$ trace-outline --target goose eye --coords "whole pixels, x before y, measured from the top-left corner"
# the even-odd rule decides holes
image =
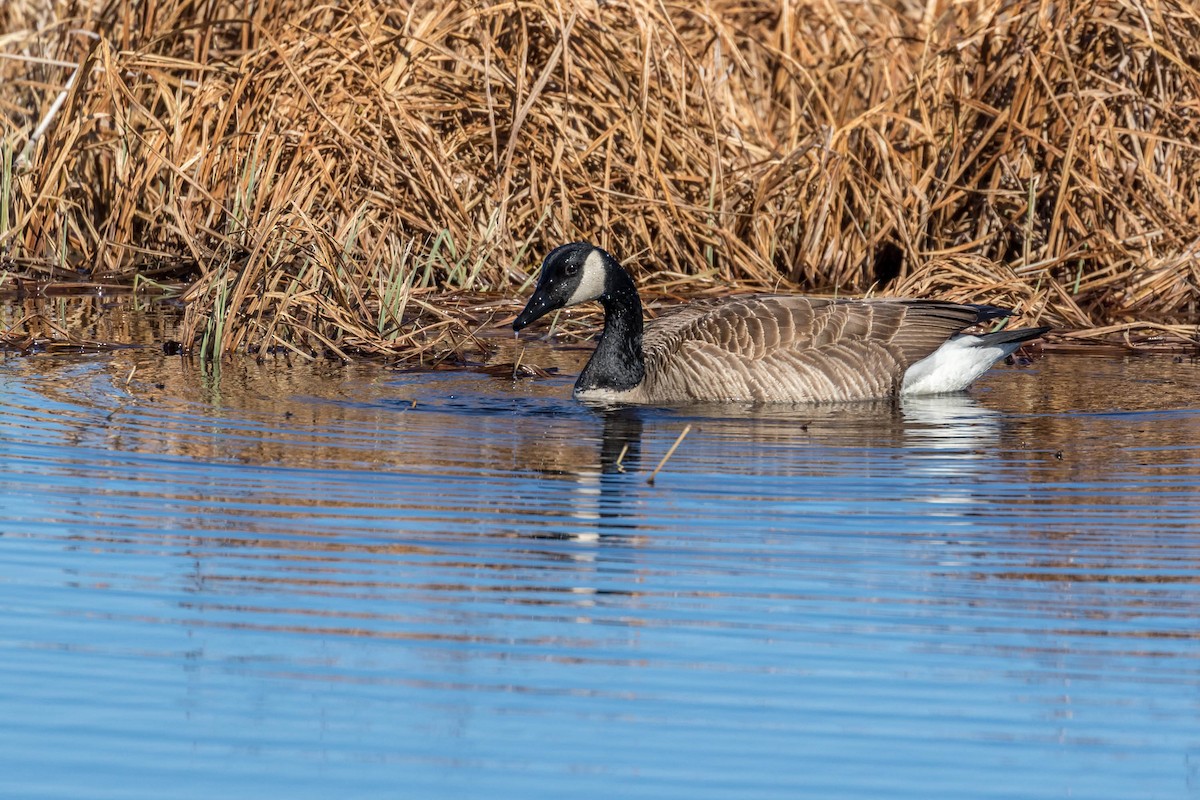
[[[566,265],[565,270],[566,277],[573,277],[579,273],[579,265],[576,263],[570,263]]]

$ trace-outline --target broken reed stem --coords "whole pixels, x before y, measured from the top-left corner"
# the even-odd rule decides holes
[[[44,116],[25,144],[15,163],[15,167],[20,171],[28,167],[32,160],[33,153],[38,143],[48,130],[74,86],[83,67],[82,63],[76,66],[67,82],[51,104]]]
[[[689,422],[685,427],[672,445],[648,478],[646,482],[650,485],[654,485],[655,479],[659,472],[668,461],[690,431],[692,427]]]

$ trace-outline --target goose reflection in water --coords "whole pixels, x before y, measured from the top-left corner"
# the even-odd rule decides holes
[[[596,541],[609,536],[628,538],[631,532],[644,527],[637,507],[652,488],[646,479],[687,424],[691,432],[664,466],[660,477],[686,484],[689,491],[703,495],[708,487],[718,491],[722,477],[762,475],[768,482],[778,477],[842,474],[869,450],[893,450],[903,459],[902,478],[916,482],[938,478],[938,493],[918,498],[924,502],[952,505],[972,502],[975,479],[987,472],[1002,455],[1002,415],[964,394],[865,403],[781,406],[698,405],[656,410],[635,407],[595,405],[581,422],[597,427],[598,442],[592,439],[538,443],[554,453],[542,452],[536,462],[539,472],[553,464],[552,472],[568,479],[560,509],[574,521],[585,523],[552,536],[580,541]],[[733,448],[738,457],[727,457]]]

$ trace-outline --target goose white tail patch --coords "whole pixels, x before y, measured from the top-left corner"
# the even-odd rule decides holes
[[[573,305],[597,299],[604,293],[606,282],[606,270],[603,252],[598,249],[593,249],[586,258],[581,273],[578,285],[567,302],[567,305]]]
[[[985,345],[980,337],[971,335],[959,335],[950,339],[930,355],[910,366],[904,375],[901,394],[906,396],[948,393],[962,391],[983,374],[997,361],[1013,352],[1021,346],[1020,341],[995,345]]]

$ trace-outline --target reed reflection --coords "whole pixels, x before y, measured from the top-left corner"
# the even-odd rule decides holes
[[[1070,383],[1086,385],[1094,360],[1025,382],[1018,373],[1004,375],[1003,391],[934,398],[907,398],[899,404],[591,409],[568,400],[566,382],[515,383],[469,374],[404,376],[361,367],[228,368],[220,379],[220,404],[212,403],[213,381],[177,360],[125,352],[98,361],[57,358],[6,365],[7,379],[27,394],[8,404],[9,440],[47,446],[39,467],[75,475],[90,488],[51,499],[46,508],[73,525],[107,513],[125,515],[163,531],[168,549],[183,535],[203,554],[237,553],[248,564],[296,554],[335,572],[362,559],[416,558],[457,557],[480,541],[575,542],[635,548],[665,526],[645,511],[676,479],[678,486],[722,488],[722,477],[743,476],[759,481],[761,490],[740,497],[750,524],[766,502],[792,501],[800,519],[806,503],[826,501],[830,484],[797,480],[841,475],[897,493],[897,499],[941,507],[934,514],[1009,528],[1023,536],[1084,537],[1100,522],[1144,529],[1149,515],[1164,530],[1186,530],[1200,505],[1200,415],[1185,409],[1045,414],[1043,398]],[[663,472],[667,488],[647,488],[645,478],[686,423],[694,429]],[[539,558],[594,563],[603,550],[541,546]],[[1176,387],[1181,378],[1167,370],[1152,379]],[[586,591],[595,583],[582,578],[563,585]],[[108,463],[94,461],[96,452],[112,454]],[[1148,403],[1144,386],[1130,396]]]

